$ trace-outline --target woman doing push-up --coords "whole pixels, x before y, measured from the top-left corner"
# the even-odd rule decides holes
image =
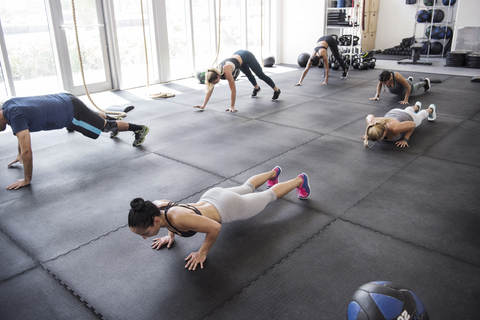
[[[428,121],[435,121],[437,116],[436,111],[436,106],[432,103],[428,109],[421,110],[422,105],[420,101],[417,101],[414,107],[408,107],[404,109],[396,108],[391,110],[383,117],[376,117],[372,114],[369,114],[366,118],[367,126],[365,134],[362,138],[364,141],[364,146],[368,148],[373,145],[369,145],[368,140],[373,141],[387,141],[394,142],[399,147],[408,147],[408,141],[414,130],[417,127],[422,123],[422,121],[428,118]]]
[[[160,229],[165,227],[168,231],[168,235],[160,238],[153,239],[152,248],[157,249],[165,245],[169,248],[174,241],[175,235],[186,237],[192,236],[198,232],[206,234],[205,239],[198,252],[193,252],[185,259],[187,262],[185,267],[189,270],[195,270],[198,264],[202,268],[207,255],[215,242],[220,232],[222,224],[238,220],[245,220],[258,214],[270,203],[284,196],[294,189],[297,189],[297,194],[300,199],[305,199],[309,197],[310,191],[308,176],[303,173],[289,181],[278,183],[278,178],[282,170],[278,166],[270,171],[252,176],[241,186],[226,188],[215,187],[204,193],[198,202],[190,204],[179,204],[166,200],[146,201],[139,197],[131,201],[131,207],[128,218],[128,224],[131,231],[141,236],[145,239],[157,235]],[[261,192],[253,193],[256,189],[266,182],[269,189]]]

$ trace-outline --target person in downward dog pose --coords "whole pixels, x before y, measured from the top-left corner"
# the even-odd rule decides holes
[[[318,39],[317,44],[304,70],[298,83],[293,86],[300,86],[303,80],[312,66],[318,66],[321,58],[323,60],[323,64],[325,69],[324,76],[326,80],[320,84],[327,85],[329,76],[329,67],[328,54],[327,50],[329,47],[333,55],[343,69],[343,73],[341,77],[343,79],[347,78],[348,74],[348,68],[340,55],[338,50],[338,46],[336,40],[331,36],[325,36]]]
[[[270,171],[255,175],[248,179],[243,185],[230,188],[215,187],[205,192],[196,203],[188,204],[180,204],[167,200],[148,201],[141,198],[134,198],[130,204],[131,208],[128,217],[128,224],[131,231],[141,236],[145,239],[157,235],[161,228],[165,228],[169,231],[167,236],[153,239],[152,248],[159,249],[165,244],[169,249],[177,235],[184,237],[190,237],[198,232],[205,233],[205,239],[198,252],[193,252],[184,260],[188,261],[185,266],[189,270],[195,270],[199,264],[202,269],[208,253],[217,239],[221,229],[221,225],[229,222],[248,219],[258,214],[270,203],[296,189],[298,197],[302,199],[307,199],[311,193],[308,176],[303,173],[293,179],[284,182],[278,183],[278,179],[282,169],[278,165]],[[267,190],[260,192],[253,192],[259,187],[267,182]]]
[[[277,100],[281,92],[277,87],[271,78],[266,75],[252,53],[246,50],[238,50],[230,58],[223,60],[217,68],[208,69],[205,75],[205,89],[206,95],[202,106],[197,105],[193,108],[204,109],[213,93],[214,87],[221,79],[225,79],[228,81],[231,92],[231,106],[225,111],[236,112],[235,106],[236,98],[236,88],[234,76],[235,72],[239,70],[243,72],[254,87],[251,97],[256,97],[261,90],[257,83],[252,71],[261,79],[267,83],[274,91],[272,100]]]

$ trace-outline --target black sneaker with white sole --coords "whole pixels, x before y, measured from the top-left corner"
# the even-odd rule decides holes
[[[272,100],[277,100],[281,92],[281,90],[279,89],[276,91],[274,91],[274,96],[273,94]]]

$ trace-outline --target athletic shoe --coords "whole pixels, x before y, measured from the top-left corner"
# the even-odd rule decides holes
[[[297,191],[298,198],[302,199],[306,199],[310,196],[311,192],[311,191],[307,174],[303,173],[298,176],[301,178],[302,178],[303,182],[301,186],[297,188],[296,193]]]
[[[255,89],[254,87],[254,89],[251,96],[254,97],[256,97],[258,92],[262,91],[261,90],[260,86],[258,89]]]
[[[322,75],[322,78],[326,78],[325,77],[326,72],[324,71]]]
[[[341,77],[342,79],[346,79],[348,75],[348,69],[346,69],[345,71],[344,69],[342,76]]]
[[[425,92],[429,90],[431,87],[430,83],[430,79],[429,78],[425,78],[424,80],[425,84],[424,88],[425,90]]]
[[[416,107],[417,105],[418,109],[415,113],[419,113],[422,107],[422,103],[419,101],[418,100],[415,104]]]
[[[406,79],[409,80],[411,82],[415,81],[413,80],[415,79],[411,76],[410,76]]]
[[[428,107],[430,108],[434,111],[428,116],[428,121],[435,121],[437,117],[436,110],[436,106],[433,104],[432,104]]]
[[[134,132],[135,138],[134,143],[133,141],[133,146],[137,147],[138,146],[139,146],[144,142],[145,138],[149,131],[149,128],[146,126],[142,125],[142,129]]]
[[[119,133],[118,129],[114,129],[116,130],[110,131],[110,138],[112,138],[112,139],[118,136],[119,134]]]
[[[273,94],[272,100],[277,100],[281,92],[281,90],[279,89],[276,91],[274,91],[274,96]]]
[[[272,170],[275,170],[276,172],[276,176],[272,179],[267,181],[267,188],[270,188],[278,183],[278,178],[280,174],[282,171],[281,167],[277,166]]]

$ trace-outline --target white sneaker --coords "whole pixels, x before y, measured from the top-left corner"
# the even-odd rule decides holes
[[[416,107],[417,105],[418,109],[415,113],[419,113],[422,108],[422,103],[419,101],[418,100],[415,104]]]
[[[430,108],[434,111],[428,116],[428,121],[435,121],[437,117],[436,110],[436,106],[433,104],[432,104],[428,107]]]

